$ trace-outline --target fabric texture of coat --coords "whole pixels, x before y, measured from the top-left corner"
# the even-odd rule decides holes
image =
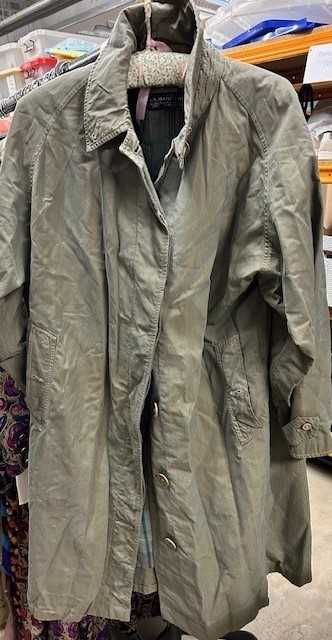
[[[163,617],[199,639],[216,638],[249,622],[268,601],[267,573],[277,571],[298,586],[311,580],[311,538],[306,459],[331,451],[330,344],[321,240],[320,186],[311,140],[295,93],[287,81],[259,68],[228,60],[207,46],[190,1],[152,3],[152,38],[166,42],[173,50],[190,53],[184,91],[184,126],[172,141],[156,181],[152,181],[132,119],[127,99],[127,73],[132,52],[145,47],[144,7],[138,4],[122,12],[96,64],[57,79],[20,100],[6,145],[0,180],[0,365],[25,386],[31,415],[29,466],[30,499],[29,604],[38,620],[77,620],[86,614],[129,621],[144,501],[147,495],[152,520],[154,564]],[[149,456],[143,470],[140,420],[149,389],[155,406],[149,433]]]

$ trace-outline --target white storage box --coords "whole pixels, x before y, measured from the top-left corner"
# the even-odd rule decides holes
[[[0,72],[4,72],[4,71],[17,68],[23,63],[23,55],[21,47],[16,43],[9,43],[0,46]],[[23,87],[25,83],[23,74],[13,73],[9,73],[6,77],[0,78],[0,99],[5,98],[15,93],[19,89]]]
[[[32,32],[26,35],[20,39],[18,44],[21,46],[23,52],[24,60],[26,61],[46,53],[48,49],[56,46],[62,41],[69,39],[81,40],[89,43],[96,44],[98,47],[103,41],[103,39],[97,36],[96,37],[51,30],[40,29]]]

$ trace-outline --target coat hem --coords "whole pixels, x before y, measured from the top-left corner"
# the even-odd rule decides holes
[[[191,635],[200,640],[217,640],[225,636],[225,634],[239,630],[254,620],[261,609],[268,606],[270,602],[267,593],[252,598],[251,603],[241,610],[231,616],[225,616],[224,622],[219,621],[209,624],[202,621],[198,624],[197,620],[192,620],[192,623],[186,626],[183,613],[175,606],[173,602],[167,605],[161,601],[161,616],[170,623],[180,628],[185,635]]]
[[[289,572],[281,568],[272,568],[268,570],[268,575],[275,573],[277,573],[281,575],[292,584],[297,587],[301,587],[312,582],[312,573],[306,573],[301,576],[296,575]]]
[[[68,614],[63,613],[62,615],[58,610],[56,611],[52,609],[46,609],[35,607],[30,607],[29,610],[33,617],[42,622],[49,622],[61,620],[65,622],[75,623],[79,623],[87,614],[87,612],[83,612],[79,615],[68,612]]]

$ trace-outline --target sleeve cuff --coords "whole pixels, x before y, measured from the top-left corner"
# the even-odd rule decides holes
[[[312,458],[324,456],[332,452],[332,437],[330,424],[325,424],[317,417],[297,417],[283,427],[283,431],[288,443],[291,456],[298,459],[305,458]]]

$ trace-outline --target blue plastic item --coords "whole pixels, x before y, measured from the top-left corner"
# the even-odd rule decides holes
[[[84,37],[80,38],[68,38],[60,42],[55,46],[50,47],[46,52],[51,54],[55,51],[60,50],[66,52],[72,52],[81,53],[82,55],[94,52],[99,46],[97,43],[92,43],[89,41],[84,40]]]
[[[259,40],[275,37],[292,33],[297,33],[312,29],[316,27],[323,26],[323,24],[309,21],[305,18],[298,20],[266,20],[256,25],[225,43],[221,48],[230,48],[250,43]]]

